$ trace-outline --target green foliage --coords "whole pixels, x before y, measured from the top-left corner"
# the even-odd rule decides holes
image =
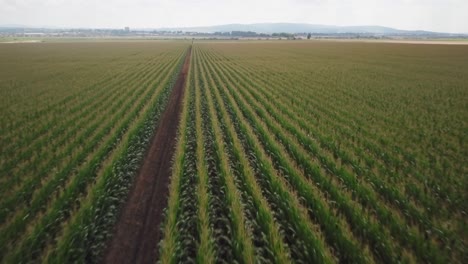
[[[165,263],[212,261],[218,263],[311,263],[381,263],[465,263],[467,258],[467,149],[468,47],[458,46],[298,41],[225,43],[195,42],[174,160],[166,219],[161,228],[164,236],[160,243],[161,261]],[[22,46],[7,46],[0,48],[0,144],[0,262],[99,262],[124,198],[127,194],[182,64],[188,44],[182,42],[164,43],[156,42],[39,44],[27,50]],[[8,60],[14,54],[17,60]]]
[[[36,97],[27,100],[38,100],[34,115],[26,115],[15,123],[4,124],[10,129],[21,131],[25,135],[18,139],[14,133],[5,133],[6,151],[12,151],[18,154],[7,156],[8,152],[2,152],[2,182],[6,184],[5,191],[12,192],[10,196],[2,196],[0,216],[1,224],[0,257],[9,262],[28,262],[46,258],[51,262],[76,261],[97,262],[109,236],[120,204],[126,195],[134,174],[138,168],[160,114],[164,109],[176,76],[180,68],[186,45],[181,43],[176,45],[164,44],[155,52],[154,46],[136,45],[143,54],[134,59],[134,50],[126,45],[113,47],[112,43],[105,52],[92,44],[78,45],[78,54],[85,62],[77,65],[82,68],[90,58],[86,58],[86,51],[94,54],[97,66],[107,68],[110,72],[100,78],[94,75],[96,68],[79,70],[73,67],[51,76],[46,75],[54,71],[61,59],[68,61],[67,53],[45,62],[41,60],[36,64],[52,68],[38,76],[49,79],[35,89],[44,90]],[[67,70],[73,70],[74,82],[83,85],[75,89],[49,90],[62,75],[70,74]],[[31,59],[37,59],[44,50],[29,50],[38,53]],[[21,68],[17,68],[18,72],[8,78],[20,78]],[[114,48],[123,55],[118,62]],[[58,53],[62,53],[62,44],[49,44],[58,46]],[[8,101],[5,107],[12,109],[15,105]],[[28,107],[28,101],[24,101],[24,108]],[[9,118],[6,111],[2,118]],[[12,96],[19,91],[10,91]],[[28,131],[24,127],[34,127]],[[72,94],[63,97],[67,92]],[[21,117],[20,111],[16,116]],[[12,142],[17,141],[16,147]]]

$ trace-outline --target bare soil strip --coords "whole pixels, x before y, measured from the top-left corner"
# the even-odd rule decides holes
[[[126,203],[123,208],[115,230],[115,234],[109,244],[104,259],[104,263],[155,263],[158,257],[157,244],[160,239],[160,224],[163,219],[163,211],[167,204],[168,186],[171,173],[171,160],[174,153],[178,125],[180,117],[186,78],[189,69],[191,54],[191,46],[185,58],[184,64],[176,82],[167,106],[162,116],[150,146]]]

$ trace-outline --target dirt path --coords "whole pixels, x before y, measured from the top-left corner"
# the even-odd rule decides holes
[[[180,117],[186,77],[189,69],[191,54],[191,46],[184,61],[183,68],[179,75],[174,87],[166,109],[163,114],[157,130],[152,140],[151,145],[136,179],[116,226],[114,237],[110,242],[104,258],[104,263],[155,263],[158,257],[157,244],[160,239],[160,224],[163,219],[163,211],[167,203],[168,187],[171,170],[171,160],[174,152],[178,125]]]

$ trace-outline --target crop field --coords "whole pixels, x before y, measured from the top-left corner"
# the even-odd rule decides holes
[[[16,44],[0,46],[1,154],[0,201],[0,261],[8,263],[23,263],[40,260],[61,263],[66,259],[77,256],[91,260],[101,253],[117,215],[119,202],[125,197],[132,182],[133,171],[138,167],[167,99],[187,48],[187,43],[140,43],[108,43]]]
[[[11,263],[36,262],[63,263],[74,262],[111,262],[113,249],[124,253],[126,244],[139,244],[131,253],[141,255],[150,250],[150,258],[134,258],[166,263],[468,263],[468,46],[316,41],[195,41],[192,45],[187,41],[136,41],[132,42],[3,44],[0,48],[0,262]],[[155,165],[151,152],[168,111],[173,112],[173,90],[183,79],[185,84],[180,103],[177,134],[166,140],[175,140],[170,172],[166,174],[169,189],[150,194],[168,199],[145,198],[138,186],[162,184],[139,180],[147,162]],[[156,234],[140,231],[126,241],[119,234],[119,215],[136,228],[155,223],[153,218],[162,219]],[[143,196],[139,210],[134,219],[128,218],[128,206],[139,193]],[[164,211],[157,216],[148,200],[163,203]]]
[[[468,51],[466,47],[420,46],[388,44],[341,44],[332,42],[315,44],[245,43],[196,44],[194,49],[171,185],[169,202],[161,250],[162,263],[197,261],[204,264],[219,260],[235,260],[241,263],[260,262],[333,263],[462,262],[466,260],[467,216],[467,145]]]

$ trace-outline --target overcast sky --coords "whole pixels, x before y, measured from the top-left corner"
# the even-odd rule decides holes
[[[291,22],[347,26],[356,25],[379,25],[411,30],[416,29],[446,32],[468,33],[468,0],[236,0],[232,1],[218,0],[0,0],[0,25],[15,24],[38,26],[120,28],[127,26],[134,28],[147,28],[193,26],[203,26],[234,23]]]

